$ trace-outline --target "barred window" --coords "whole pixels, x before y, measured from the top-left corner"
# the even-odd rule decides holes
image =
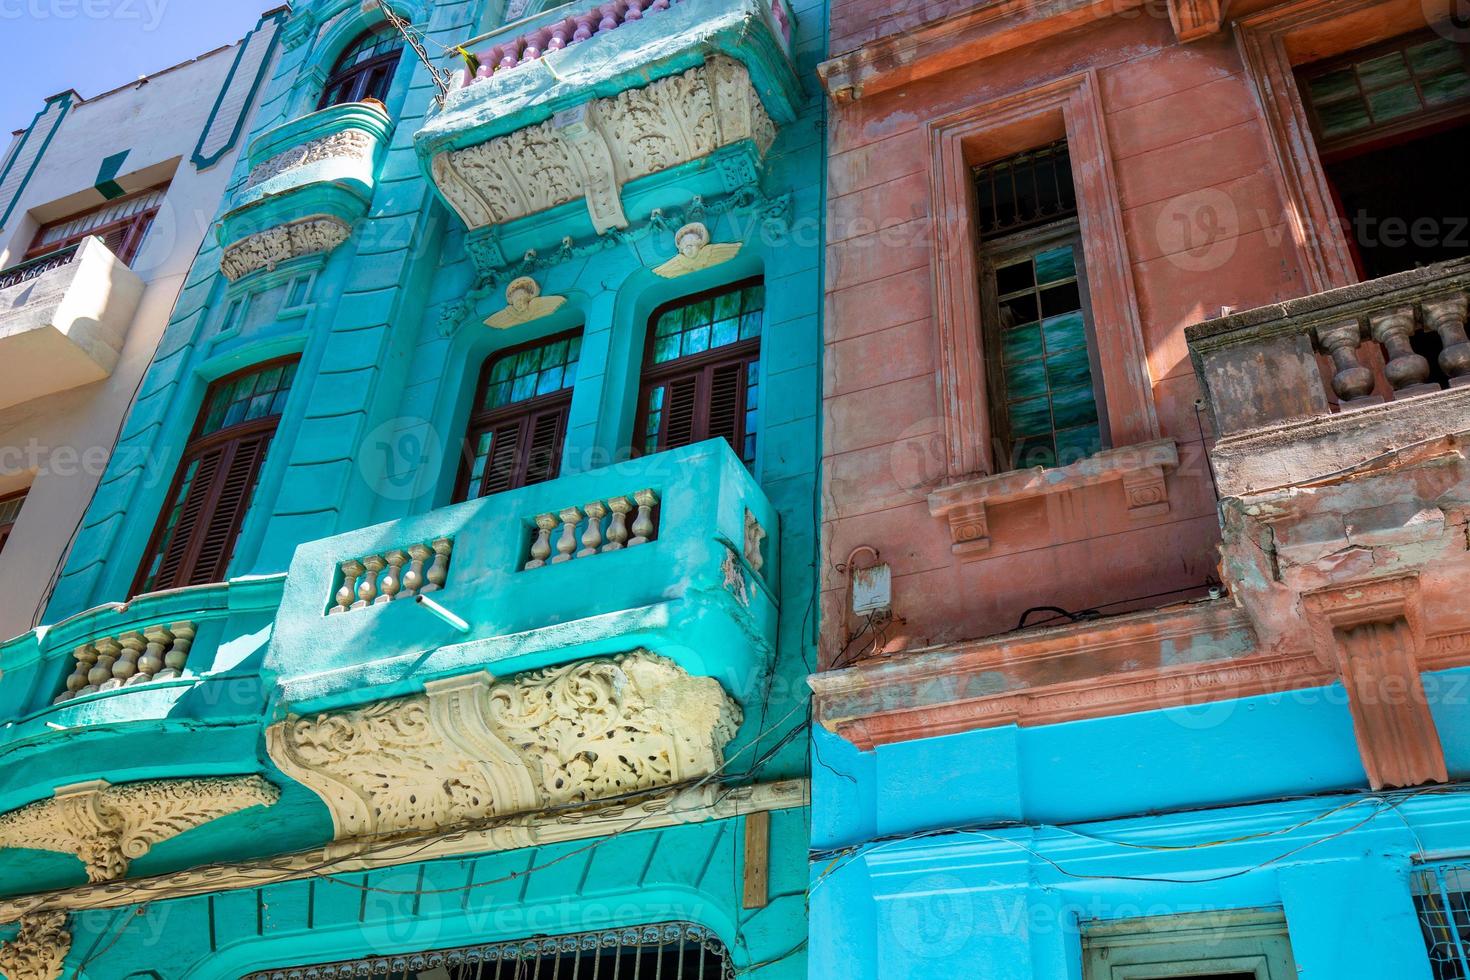
[[[258,366],[217,381],[210,388],[147,549],[147,556],[134,583],[134,594],[223,581],[269,447],[283,411],[296,368],[294,359]]]
[[[488,360],[481,374],[466,437],[454,499],[455,503],[555,479],[558,475],[581,348],[581,334],[572,332],[498,353]]]
[[[711,930],[689,923],[672,923],[523,940],[395,956],[381,956],[309,967],[262,971],[248,975],[245,980],[462,980],[734,980],[735,974],[724,945]]]
[[[636,452],[649,454],[714,438],[724,438],[749,467],[754,465],[759,421],[760,348],[764,313],[764,287],[757,279],[662,307],[651,317],[639,404]]]
[[[1470,865],[1453,866],[1442,865],[1418,869],[1413,876],[1413,896],[1433,976],[1437,980],[1470,980]]]

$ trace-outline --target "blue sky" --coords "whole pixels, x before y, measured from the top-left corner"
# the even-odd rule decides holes
[[[262,12],[280,4],[275,0],[0,0],[0,64],[4,70],[4,85],[0,87],[0,150],[9,143],[10,132],[28,125],[47,97],[70,88],[88,98],[239,39],[254,26]]]

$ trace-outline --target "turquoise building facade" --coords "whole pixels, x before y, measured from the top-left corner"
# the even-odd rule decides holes
[[[819,456],[824,107],[812,73],[823,51],[823,4],[725,0],[502,8],[489,2],[306,0],[286,15],[254,128],[208,245],[201,251],[39,628],[0,647],[0,974],[95,978],[421,977],[646,975],[797,977],[806,974],[807,688],[815,642],[816,467]]]

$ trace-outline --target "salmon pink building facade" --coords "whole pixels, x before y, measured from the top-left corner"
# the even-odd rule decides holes
[[[1470,851],[1470,808],[1457,783],[1466,776],[1466,572],[1467,289],[1466,182],[1451,173],[1470,133],[1465,26],[1447,5],[1386,0],[932,3],[906,8],[853,0],[832,9],[830,57],[818,70],[830,100],[821,673],[815,674],[811,976],[1137,977],[1465,977],[1463,860]]]

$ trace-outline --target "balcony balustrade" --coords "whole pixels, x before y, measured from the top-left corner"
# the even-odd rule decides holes
[[[301,545],[291,566],[267,662],[291,711],[395,697],[420,689],[425,681],[483,668],[501,676],[641,650],[670,659],[688,674],[717,677],[738,700],[764,674],[774,643],[777,573],[766,535],[775,530],[776,512],[724,441],[710,441]]]
[[[1212,453],[1224,492],[1279,486],[1364,463],[1388,447],[1470,428],[1470,342],[1465,329],[1470,300],[1470,258],[1443,263],[1254,310],[1235,313],[1189,328],[1187,335],[1207,405],[1220,438]]]
[[[349,237],[353,223],[366,213],[374,191],[378,164],[392,128],[392,120],[381,103],[364,102],[333,106],[282,125],[260,136],[249,150],[250,173],[231,201],[232,207],[221,220],[218,239],[225,250],[221,263],[222,272],[232,281],[295,258],[330,252]]]
[[[115,367],[145,287],[143,281],[95,237],[76,246],[0,271],[0,409],[107,378]]]
[[[778,128],[794,119],[802,97],[792,58],[792,17],[785,0],[616,0],[606,3],[569,3],[462,44],[478,56],[478,70],[464,72],[442,108],[414,137],[423,169],[472,232],[471,254],[519,257],[528,250],[625,228],[658,210],[681,208],[695,196],[708,200],[755,185]]]

